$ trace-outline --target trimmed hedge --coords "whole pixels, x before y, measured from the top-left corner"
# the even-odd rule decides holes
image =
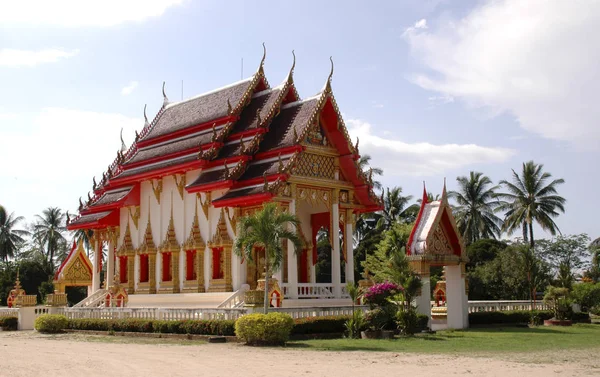
[[[428,329],[428,326],[429,318],[427,315],[423,314],[417,314],[417,331],[423,331]]]
[[[18,328],[18,317],[0,317],[0,329],[1,327],[3,331],[16,331]]]
[[[290,315],[283,313],[271,312],[273,313],[263,314],[256,313],[243,316],[237,320],[235,324],[236,334],[239,339],[246,342],[249,345],[284,345],[289,338],[294,322]]]
[[[235,335],[235,321],[231,320],[192,320],[170,321],[135,319],[112,320],[92,319],[69,319],[68,329],[77,330],[106,331],[125,332],[130,332],[186,334],[203,335],[212,335],[231,336]]]
[[[64,329],[68,328],[68,320],[66,316],[60,315],[45,314],[40,316],[35,320],[34,327],[37,331],[44,333],[61,333]]]
[[[588,312],[576,312],[572,314],[572,318],[571,318],[574,323],[590,323],[591,321],[590,317]]]
[[[344,333],[346,330],[345,323],[352,317],[348,315],[341,315],[337,316],[333,316],[313,317],[294,319],[294,325],[290,334],[297,335],[316,334],[339,333]]]
[[[470,325],[479,325],[502,324],[527,324],[531,322],[532,315],[536,317],[540,321],[546,320],[552,318],[553,315],[551,311],[543,311],[537,310],[533,311],[523,310],[518,311],[505,311],[479,312],[469,313],[469,321]]]

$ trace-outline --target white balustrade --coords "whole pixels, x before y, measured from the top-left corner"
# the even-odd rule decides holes
[[[531,310],[532,304],[529,300],[503,300],[501,301],[469,301],[469,313],[478,312],[504,311],[521,310]],[[542,300],[537,300],[534,305],[534,309],[539,310],[547,310],[548,306],[544,304]]]
[[[308,307],[286,308],[272,308],[268,311],[275,312],[286,313],[290,315],[294,319],[300,318],[321,317],[325,316],[329,316],[352,315],[353,310],[351,306],[338,306],[334,307]],[[366,306],[355,306],[354,309],[359,310],[365,312],[369,308]]]
[[[340,292],[342,292],[342,297],[336,297],[335,292],[335,285],[330,283],[298,283],[298,299],[315,299],[338,298],[344,298],[348,297],[348,295],[344,284],[339,284]],[[287,291],[284,287],[284,293]]]
[[[139,319],[162,320],[210,320],[217,319],[234,320],[246,313],[245,309],[191,309],[184,308],[180,309],[152,308],[65,308],[63,314],[70,319],[86,318],[95,319],[125,319],[130,318]]]
[[[0,317],[17,317],[19,312],[19,309],[15,308],[0,308]]]

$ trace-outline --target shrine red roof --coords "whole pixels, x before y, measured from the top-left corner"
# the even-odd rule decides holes
[[[212,203],[219,205],[244,202],[240,198],[246,196],[254,200],[262,200],[273,195],[276,187],[287,180],[295,167],[295,156],[304,152],[307,132],[322,121],[322,129],[330,147],[337,149],[340,156],[340,173],[355,186],[355,194],[362,211],[374,211],[382,205],[372,192],[372,183],[356,162],[359,158],[358,151],[351,143],[331,90],[330,75],[323,90],[314,97],[300,100],[293,82],[293,66],[283,84],[270,89],[261,63],[257,72],[249,78],[178,103],[169,103],[165,94],[165,102],[154,119],[146,124],[129,150],[119,154],[98,185],[94,186],[95,196],[79,210],[84,215],[72,222],[68,228],[102,225],[103,218],[91,212],[102,212],[107,216],[111,213],[102,211],[108,205],[120,205],[141,181],[200,169],[200,175],[185,187],[188,192],[206,191],[227,187],[230,191]]]

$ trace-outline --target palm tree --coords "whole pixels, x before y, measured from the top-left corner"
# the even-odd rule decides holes
[[[85,249],[88,257],[90,256],[91,242],[91,238],[93,237],[94,231],[90,229],[79,229],[74,232],[74,237],[77,242],[83,242],[84,249]]]
[[[4,207],[0,206],[0,259],[8,263],[8,259],[14,257],[15,253],[25,242],[24,237],[28,236],[28,231],[15,229],[14,228],[17,224],[24,219],[22,216],[15,217],[14,212],[8,215]]]
[[[480,172],[471,171],[469,177],[461,176],[456,179],[459,187],[458,191],[449,191],[449,197],[455,199],[459,206],[455,207],[456,213],[457,225],[467,245],[484,238],[491,238],[495,239],[501,232],[502,220],[493,213],[500,204],[496,197],[495,191],[499,189],[499,186],[493,186],[491,179]]]
[[[269,287],[268,281],[270,274],[278,270],[281,266],[283,258],[283,250],[282,243],[286,240],[290,240],[294,245],[296,252],[301,249],[302,243],[295,230],[299,226],[300,222],[297,217],[286,212],[280,211],[276,203],[266,203],[262,210],[258,211],[252,215],[242,217],[240,221],[239,233],[234,246],[234,252],[239,256],[244,256],[247,260],[252,261],[253,247],[258,246],[264,248],[265,252],[265,280],[264,313],[268,313],[269,301],[268,293]],[[287,229],[290,224],[294,229]]]
[[[543,230],[547,231],[554,235],[561,232],[553,219],[557,217],[560,212],[565,213],[564,205],[567,200],[557,194],[557,186],[564,183],[564,179],[555,179],[548,183],[552,176],[549,172],[543,172],[543,164],[538,164],[531,161],[522,164],[522,172],[520,176],[513,170],[512,183],[505,180],[499,182],[507,188],[508,192],[497,195],[504,200],[498,208],[499,210],[506,211],[502,231],[507,231],[509,235],[522,228],[524,241],[529,242],[531,247],[535,246],[533,230],[533,223],[537,222]]]
[[[418,213],[418,205],[414,204],[410,206],[407,205],[413,198],[411,195],[403,196],[401,187],[395,187],[391,190],[387,188],[383,197],[384,208],[377,216],[377,228],[385,230],[390,229],[394,223],[400,222],[405,223],[411,222],[414,213]]]
[[[60,248],[61,244],[66,244],[66,240],[63,234],[66,230],[65,221],[65,216],[59,208],[53,207],[49,207],[42,212],[42,216],[36,214],[37,222],[33,227],[33,236],[39,244],[46,249],[46,254],[48,262],[53,263],[55,255]]]
[[[373,176],[383,176],[383,169],[376,167],[370,167],[370,160],[373,158],[369,155],[365,154],[361,156],[358,161],[358,164],[361,170],[366,172],[371,171]],[[382,190],[382,185],[378,180],[373,180],[373,187],[378,190]]]

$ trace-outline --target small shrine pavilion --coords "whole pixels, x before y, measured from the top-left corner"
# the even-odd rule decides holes
[[[342,268],[347,281],[353,281],[354,273],[352,234],[357,215],[382,209],[381,200],[374,193],[371,175],[360,168],[358,143],[351,140],[334,97],[331,85],[333,66],[322,90],[312,97],[301,99],[294,83],[295,58],[287,76],[273,88],[264,74],[264,54],[257,70],[251,77],[180,102],[173,102],[168,99],[163,86],[164,104],[150,122],[144,111],[145,123],[130,147],[119,151],[98,182],[94,177],[92,192],[85,201],[80,201],[78,217],[69,220],[68,230],[93,230],[91,245],[97,252],[107,245],[106,281],[111,282],[116,278],[132,294],[203,292],[227,292],[237,290],[245,283],[254,288],[264,269],[264,252],[257,247],[253,264],[232,252],[239,217],[257,211],[265,202],[275,202],[301,220],[299,231],[306,247],[295,251],[291,243],[284,243],[283,269],[275,274],[287,298],[342,298],[345,292]],[[317,261],[316,236],[321,229],[329,230],[331,246],[331,283],[316,283],[315,265]],[[92,292],[100,288],[100,253],[94,252],[91,274]],[[82,274],[91,271],[83,261]]]
[[[468,260],[463,240],[455,222],[448,200],[445,182],[440,200],[429,202],[427,193],[424,187],[420,210],[409,238],[406,250],[409,261],[413,269],[420,277],[423,285],[420,296],[416,298],[417,311],[432,318],[430,276],[430,267],[435,266],[444,266],[445,281],[439,283],[434,290],[435,309],[442,303],[447,304],[443,312],[445,319],[444,327],[459,329],[468,327],[468,285],[466,279],[465,265]],[[435,314],[440,314],[439,309]]]

